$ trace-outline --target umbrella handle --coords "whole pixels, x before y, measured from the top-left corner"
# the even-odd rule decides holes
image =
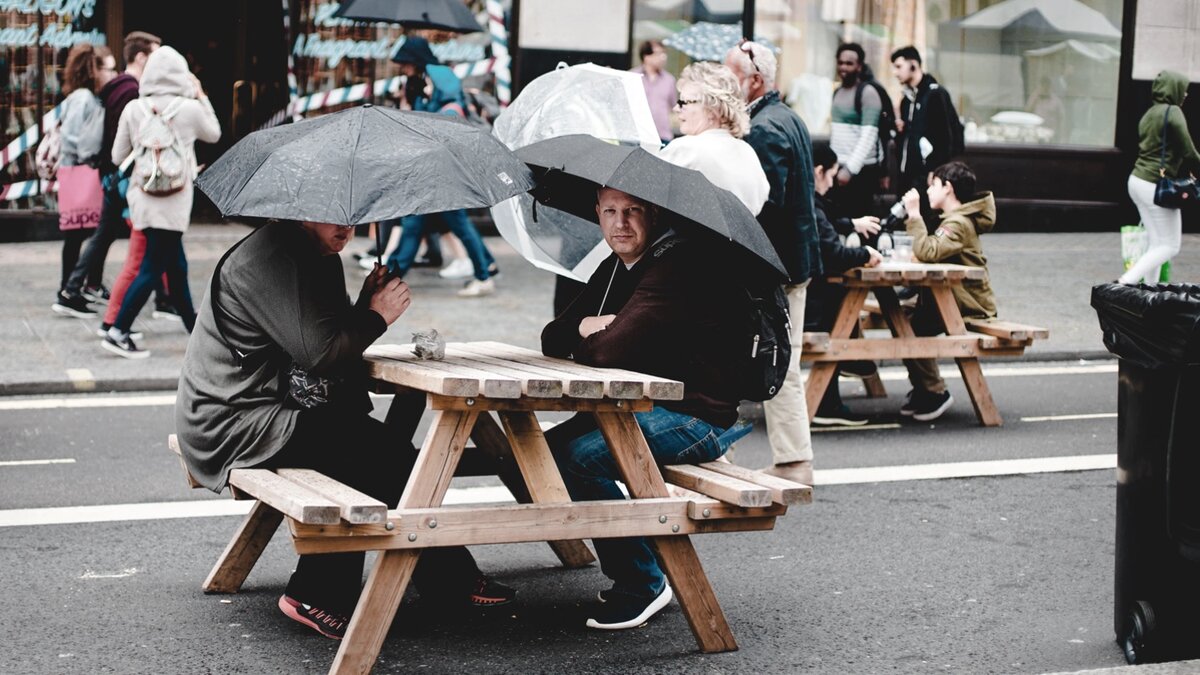
[[[378,222],[371,223],[375,233],[377,256],[377,264],[382,266],[382,259],[383,247],[384,245],[382,241],[382,228]]]

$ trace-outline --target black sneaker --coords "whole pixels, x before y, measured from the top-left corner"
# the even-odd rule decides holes
[[[103,321],[95,332],[97,336],[103,338],[107,336],[108,332],[112,325]],[[140,331],[130,331],[129,336],[136,341],[140,341],[144,339],[144,333]]]
[[[839,364],[839,375],[859,379],[864,379],[876,375],[878,371],[877,365],[872,361],[849,361]]]
[[[111,292],[103,283],[93,286],[86,286],[82,289],[81,293],[85,298],[91,302],[102,303],[107,303],[111,297]]]
[[[80,294],[69,294],[64,291],[60,291],[57,296],[56,302],[52,305],[52,310],[58,313],[78,318],[91,318],[97,316],[97,312],[90,307],[88,301]]]
[[[114,338],[111,333],[106,334],[100,345],[108,351],[124,358],[131,359],[141,359],[149,357],[150,353],[137,347],[130,335],[126,334],[119,339]]]
[[[488,266],[488,272],[489,278],[495,278],[500,275],[500,271],[498,268],[497,264],[494,262]]]
[[[919,421],[931,421],[941,416],[953,404],[953,399],[948,390],[938,393],[922,392],[922,396],[914,397],[917,401],[912,414],[913,419]]]
[[[916,410],[918,395],[915,389],[908,392],[905,397],[905,401],[899,411],[900,416],[911,417]]]
[[[157,319],[164,319],[182,323],[183,319],[178,313],[172,305],[156,305],[156,307],[152,313],[152,318]]]
[[[424,256],[414,260],[411,266],[415,268],[431,267],[440,269],[443,265],[443,260],[441,256]]]
[[[668,582],[658,595],[650,599],[641,599],[622,594],[607,594],[606,600],[594,610],[594,615],[585,622],[588,627],[602,630],[618,630],[637,627],[643,625],[654,615],[669,604],[674,595]]]
[[[339,640],[343,638],[350,619],[343,615],[330,613],[307,604],[298,601],[285,594],[280,597],[278,605],[284,615],[308,627],[329,638]]]
[[[852,412],[844,404],[838,409],[827,411],[818,410],[812,419],[813,426],[837,426],[854,427],[866,425],[869,421],[869,417]]]
[[[476,607],[491,607],[503,605],[510,603],[516,595],[515,590],[484,575],[480,575],[476,580],[474,590],[468,595],[468,603]]]

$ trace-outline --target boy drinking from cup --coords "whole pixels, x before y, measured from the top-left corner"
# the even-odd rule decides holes
[[[992,230],[995,223],[995,202],[991,192],[976,193],[976,176],[964,162],[953,161],[937,167],[932,173],[926,191],[931,207],[942,211],[939,227],[930,235],[920,213],[920,196],[915,187],[903,195],[903,203],[908,215],[905,225],[907,234],[912,237],[912,256],[915,261],[927,263],[949,263],[986,269],[986,259],[982,249],[980,235]],[[934,359],[914,359],[905,361],[912,389],[899,413],[919,421],[930,421],[940,416],[954,403]],[[989,319],[997,316],[995,301],[989,281],[987,277],[979,280],[969,280],[951,290],[964,319]],[[945,331],[931,294],[922,288],[912,319],[913,329],[918,336],[933,336]]]

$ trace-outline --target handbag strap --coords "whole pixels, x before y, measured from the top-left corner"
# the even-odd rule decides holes
[[[1159,169],[1160,178],[1165,176],[1165,159],[1166,149],[1167,129],[1171,104],[1167,103],[1166,107],[1162,129],[1162,140],[1160,156],[1160,171]]]

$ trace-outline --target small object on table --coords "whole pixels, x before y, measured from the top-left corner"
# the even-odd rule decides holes
[[[446,344],[444,339],[436,329],[432,328],[426,331],[412,333],[413,347],[413,353],[421,359],[441,361],[445,359]]]

